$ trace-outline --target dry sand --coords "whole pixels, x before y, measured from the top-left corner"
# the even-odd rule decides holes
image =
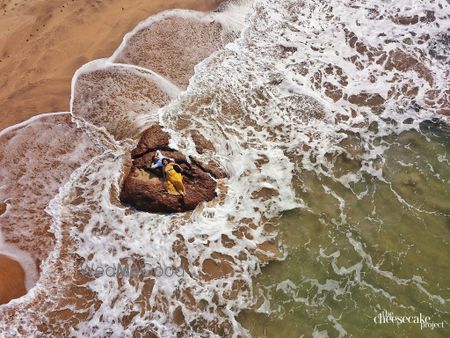
[[[0,130],[38,114],[48,112],[68,111],[69,107],[71,79],[76,69],[85,63],[94,59],[110,56],[119,45],[124,35],[131,30],[142,20],[160,11],[173,8],[187,8],[199,10],[214,10],[221,0],[109,0],[105,1],[81,0],[36,0],[32,1],[20,0],[0,1]]]

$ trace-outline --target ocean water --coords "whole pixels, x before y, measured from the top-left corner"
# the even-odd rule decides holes
[[[445,1],[264,1],[227,3],[218,12],[169,11],[138,24],[110,58],[92,61],[78,70],[72,80],[71,120],[61,121],[61,115],[49,115],[29,121],[20,128],[22,143],[16,141],[13,128],[0,134],[9,147],[21,148],[29,128],[45,130],[53,149],[45,158],[61,159],[52,171],[41,155],[24,157],[36,164],[35,172],[45,168],[59,179],[45,192],[21,192],[46,204],[46,220],[31,217],[21,224],[10,191],[3,188],[9,177],[2,173],[1,199],[9,206],[0,221],[15,216],[22,228],[50,227],[53,238],[42,242],[40,276],[27,295],[0,307],[0,330],[4,336],[165,337],[231,336],[276,337],[341,337],[345,336],[416,337],[445,337],[449,335],[449,221],[450,213],[449,120],[449,4]],[[218,198],[189,213],[165,215],[142,213],[119,203],[120,183],[141,130],[157,121],[170,133],[172,146],[203,161],[216,160],[230,176],[218,184]],[[386,312],[398,316],[427,316],[434,329],[411,323],[377,323],[377,316]],[[158,268],[161,273],[126,277],[106,268],[121,264]],[[199,153],[193,141],[199,134],[211,142],[211,148]],[[33,246],[19,240],[16,244],[25,258]],[[57,133],[67,135],[70,145],[55,141]],[[17,231],[9,226],[4,237],[17,238]],[[33,174],[24,172],[21,181],[30,184]],[[6,169],[16,163],[0,158]]]
[[[423,126],[420,132],[410,131],[385,139],[391,146],[384,152],[383,181],[364,174],[363,181],[347,188],[323,176],[297,169],[296,189],[308,207],[283,212],[276,223],[279,234],[278,239],[288,253],[285,260],[267,265],[254,282],[254,294],[257,300],[253,308],[240,313],[240,321],[250,332],[253,337],[300,337],[304,336],[325,337],[363,336],[376,337],[447,337],[450,292],[448,285],[449,247],[448,224],[450,195],[449,182],[449,127]],[[420,324],[403,324],[381,323],[377,316],[386,312],[399,316],[430,316],[430,322],[443,323],[444,328],[421,328]],[[338,170],[354,170],[356,165],[347,161]]]

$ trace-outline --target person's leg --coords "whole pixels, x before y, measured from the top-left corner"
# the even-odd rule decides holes
[[[192,169],[192,165],[186,160],[182,159],[178,159],[174,161],[176,162],[174,163],[180,164],[178,165],[184,164],[190,169]]]
[[[173,182],[173,183],[175,187],[175,188],[178,192],[179,193],[184,196],[185,194],[185,188],[182,182],[182,179],[178,180],[177,180]]]
[[[167,190],[169,194],[179,194],[176,188],[171,180],[167,180],[169,181],[166,181],[167,186]]]

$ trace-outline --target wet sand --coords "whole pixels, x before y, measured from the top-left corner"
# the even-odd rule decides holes
[[[0,130],[25,120],[35,115],[46,112],[69,111],[71,79],[76,69],[85,63],[98,58],[109,57],[120,44],[124,35],[135,27],[138,22],[158,12],[173,8],[186,8],[206,11],[216,9],[221,0],[118,0],[100,1],[78,0],[57,0],[49,2],[44,0],[33,1],[8,0],[0,2]]]
[[[215,0],[177,0],[171,1],[125,0],[95,1],[80,0],[47,2],[42,0],[32,2],[20,1],[0,1],[0,130],[44,112],[69,111],[71,80],[76,70],[85,63],[98,58],[109,57],[120,44],[124,35],[135,27],[137,23],[158,12],[173,8],[186,8],[198,10],[214,10],[221,1]],[[20,222],[12,219],[2,218],[2,227],[7,241],[14,243],[22,242],[25,251],[29,252],[38,263],[46,257],[48,251],[53,245],[53,236],[47,231],[50,221],[42,219],[37,228],[31,232],[35,240],[21,242],[17,236],[22,239],[26,237],[14,232]],[[24,271],[18,262],[0,254],[0,305],[25,294]],[[24,196],[22,189],[16,185],[8,199],[12,209],[20,207],[20,202],[23,198],[13,199],[15,193]],[[32,143],[20,148],[25,149],[39,145],[38,137],[30,134],[30,138],[25,137],[23,141]],[[5,216],[6,204],[0,200],[0,215]],[[28,162],[34,156],[14,154]],[[6,154],[0,154],[3,161],[7,164],[8,152],[6,148]],[[11,211],[10,218],[17,214],[27,220],[27,216]],[[42,192],[36,192],[46,204],[49,200],[41,196]],[[43,211],[45,207],[39,207],[44,218],[49,218]],[[64,175],[63,174],[56,174],[59,183]],[[45,187],[51,183],[46,175]],[[61,165],[51,165],[59,168],[65,172]],[[43,163],[32,161],[32,165]],[[11,231],[6,231],[11,224]],[[34,219],[40,215],[33,214]],[[35,234],[36,229],[42,232]]]
[[[25,284],[25,275],[23,270],[20,264],[14,260],[6,256],[0,254],[0,267],[1,265],[0,274],[0,304],[8,303],[12,299],[20,297],[26,293]]]

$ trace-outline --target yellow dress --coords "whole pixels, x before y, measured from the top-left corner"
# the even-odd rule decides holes
[[[167,189],[170,194],[180,195],[184,195],[185,193],[185,188],[182,181],[183,177],[180,173],[176,172],[174,168],[173,169],[174,163],[170,163],[166,165],[164,169],[166,180],[167,185]]]

